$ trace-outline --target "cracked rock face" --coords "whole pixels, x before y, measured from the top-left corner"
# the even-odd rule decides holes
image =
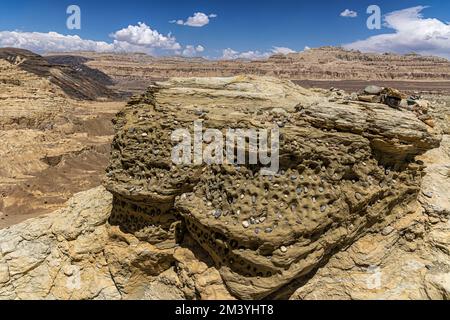
[[[45,216],[33,219],[0,231],[0,300],[48,299],[73,300],[164,299],[234,299],[227,291],[219,274],[207,257],[195,252],[190,239],[186,236],[182,245],[161,247],[141,240],[130,234],[122,232],[118,227],[112,226],[107,222],[111,213],[113,202],[111,195],[102,186],[76,195],[69,201],[66,208]]]
[[[354,103],[344,99],[331,102],[326,96],[277,79],[253,77],[203,78],[175,79],[151,86],[146,94],[131,101],[115,120],[116,132],[105,185],[114,197],[110,223],[146,242],[163,250],[172,247],[187,237],[194,239],[196,245],[202,247],[212,259],[229,291],[238,298],[253,299],[267,297],[287,284],[308,274],[338,251],[370,232],[380,232],[393,221],[414,211],[423,173],[423,164],[415,157],[439,146],[440,138],[412,112],[393,109],[386,105],[373,103]],[[273,176],[260,176],[259,165],[173,165],[170,152],[176,143],[171,140],[172,131],[180,128],[192,131],[193,121],[202,121],[203,128],[217,129],[225,133],[227,129],[269,129],[276,123],[280,128],[280,170]]]

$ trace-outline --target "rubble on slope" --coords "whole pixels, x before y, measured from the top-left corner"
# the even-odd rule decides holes
[[[362,92],[354,93],[349,98],[355,101],[359,101],[371,103],[383,103],[393,108],[409,110],[415,113],[419,119],[429,126],[434,128],[435,124],[429,112],[430,102],[419,97],[421,96],[415,95],[409,96],[393,88],[384,88],[372,85],[367,87]]]

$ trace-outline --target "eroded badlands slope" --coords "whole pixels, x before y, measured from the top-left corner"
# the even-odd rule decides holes
[[[230,291],[239,298],[263,298],[293,280],[307,274],[336,251],[351,243],[371,230],[381,230],[390,223],[415,209],[414,205],[420,188],[423,166],[414,157],[439,146],[440,138],[412,112],[396,110],[386,105],[359,103],[331,98],[273,78],[248,77],[198,79],[175,79],[152,86],[141,99],[130,102],[116,120],[117,133],[113,144],[112,157],[105,186],[114,194],[115,207],[111,222],[149,242],[176,241],[186,231],[210,254]],[[272,177],[260,175],[258,166],[237,166],[230,164],[210,166],[174,166],[171,162],[171,151],[176,143],[171,141],[171,133],[178,128],[190,128],[200,115],[204,128],[220,129],[225,135],[226,129],[270,128],[274,122],[281,127],[279,172]]]
[[[42,57],[25,50],[1,48],[0,53],[0,138],[1,142],[0,155],[2,161],[0,165],[0,229],[40,214],[51,212],[61,207],[73,194],[99,185],[108,161],[109,148],[113,133],[111,122],[112,117],[122,106],[121,102],[104,101],[115,95],[101,83],[84,75],[71,67],[50,64]],[[92,99],[83,101],[78,99]]]
[[[40,55],[31,52],[27,50],[12,48],[0,48],[0,60],[5,60],[18,67],[22,70],[28,73],[33,74],[37,77],[46,79],[60,89],[69,97],[84,100],[94,100],[100,98],[111,98],[115,97],[115,93],[107,88],[104,82],[98,81],[99,77],[96,79],[90,76],[86,76],[84,70],[74,68],[68,65],[58,64],[52,64]],[[20,85],[20,81],[15,84]]]

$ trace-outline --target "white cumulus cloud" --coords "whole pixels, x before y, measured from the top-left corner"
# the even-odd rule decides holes
[[[292,53],[293,53],[297,52],[289,48],[285,47],[273,47],[272,52],[274,54],[282,54],[286,55]]]
[[[216,18],[218,14],[210,14],[208,15],[204,13],[200,12],[196,12],[193,16],[187,18],[186,21],[179,19],[170,21],[170,23],[175,23],[179,25],[182,25],[194,27],[202,27],[209,24],[210,23],[210,19]]]
[[[126,28],[120,30],[116,32],[112,35],[116,40],[129,43],[129,44],[154,48],[158,48],[168,50],[177,50],[181,49],[181,46],[171,34],[165,36],[161,34],[157,31],[152,29],[144,23],[140,22],[139,21],[138,25],[130,25]]]
[[[236,51],[230,48],[224,49],[222,52],[222,57],[219,59],[226,60],[244,59],[247,60],[255,60],[266,59],[275,54],[282,54],[287,55],[285,54],[295,53],[296,51],[286,47],[278,47],[274,46],[270,51],[262,52],[263,51],[253,50],[249,51],[241,52]]]
[[[357,12],[354,11],[349,9],[345,9],[343,12],[342,11],[340,15],[341,17],[352,18],[356,18],[358,16]]]
[[[0,47],[13,47],[30,50],[35,52],[52,51],[109,51],[113,50],[114,46],[112,43],[100,42],[89,40],[85,40],[76,35],[73,36],[69,35],[64,35],[54,32],[45,33],[33,32],[3,31],[0,31]]]
[[[272,54],[268,52],[253,51],[239,52],[229,48],[223,50],[221,59],[226,60],[244,59],[248,60],[252,60],[265,59],[267,58]]]
[[[389,52],[404,54],[414,52],[424,55],[433,55],[450,58],[450,24],[434,18],[423,18],[422,11],[428,7],[421,6],[417,6],[402,10],[391,12],[384,17],[384,26],[391,29],[395,30],[395,32],[373,36],[363,40],[344,45],[345,48],[359,50],[365,52],[376,52],[380,53]]]
[[[267,52],[262,52],[255,50],[257,51],[251,51],[243,52],[239,54],[239,58],[243,59],[252,60],[265,59],[269,57],[270,57],[271,53]]]
[[[109,42],[84,39],[76,35],[65,35],[54,32],[43,33],[37,32],[0,31],[0,47],[13,47],[25,49],[38,53],[49,52],[89,51],[102,52],[142,52],[150,54],[155,54],[157,50],[165,50],[174,51],[182,48],[175,38],[170,35],[165,36],[150,28],[144,23],[138,23],[138,25],[125,28],[112,34],[113,40]]]
[[[230,48],[228,48],[223,50],[221,59],[228,60],[236,59],[237,55],[238,57],[239,52],[234,50]]]
[[[204,47],[200,45],[196,46],[191,45],[187,45],[185,49],[183,50],[182,55],[188,57],[192,57],[196,56],[200,53],[204,52]]]

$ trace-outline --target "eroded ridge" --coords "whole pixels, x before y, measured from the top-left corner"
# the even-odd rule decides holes
[[[293,280],[306,275],[337,251],[369,232],[380,230],[390,222],[414,209],[421,182],[423,164],[414,157],[440,145],[440,138],[411,111],[394,109],[384,104],[352,102],[344,97],[331,101],[325,93],[306,90],[289,82],[265,77],[240,77],[230,78],[177,78],[151,86],[145,95],[132,100],[116,119],[116,134],[112,147],[112,156],[104,186],[114,195],[115,206],[110,221],[150,243],[177,242],[187,231],[213,259],[231,293],[240,298],[249,299],[263,298]],[[280,170],[273,176],[260,175],[259,165],[194,165],[176,166],[172,163],[171,152],[176,143],[171,140],[172,131],[181,128],[192,131],[193,121],[202,121],[203,128],[214,128],[224,132],[228,129],[269,128],[275,123],[280,129]]]

